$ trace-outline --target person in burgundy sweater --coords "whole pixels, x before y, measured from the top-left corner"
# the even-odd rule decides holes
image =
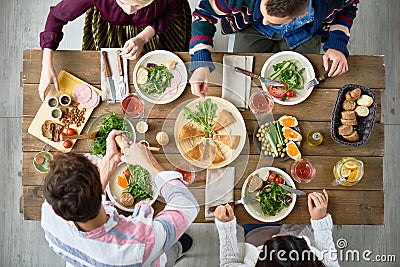
[[[58,91],[57,75],[53,66],[53,53],[58,47],[63,37],[62,29],[68,22],[72,21],[86,12],[83,42],[83,50],[99,50],[103,47],[123,47],[122,57],[129,59],[137,59],[143,51],[147,52],[151,50],[162,49],[173,51],[188,51],[191,27],[191,18],[190,7],[187,0],[63,0],[55,6],[50,7],[44,31],[40,33],[40,45],[43,50],[42,70],[38,89],[40,97],[44,100],[46,90],[50,83],[53,83]]]

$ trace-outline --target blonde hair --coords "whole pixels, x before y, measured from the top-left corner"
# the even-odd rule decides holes
[[[124,1],[128,4],[135,5],[142,5],[146,6],[150,4],[150,3],[154,1],[155,0],[126,0]]]

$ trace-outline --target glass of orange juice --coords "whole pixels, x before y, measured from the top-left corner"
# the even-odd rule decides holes
[[[363,176],[364,172],[364,166],[363,162],[352,157],[344,157],[335,164],[333,168],[333,172],[335,179],[332,183],[332,185],[352,186],[356,184],[360,181]]]

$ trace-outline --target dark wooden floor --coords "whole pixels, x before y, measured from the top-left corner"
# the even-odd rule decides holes
[[[3,174],[0,179],[0,242],[2,242],[0,252],[0,266],[61,266],[65,264],[48,247],[40,227],[40,222],[24,221],[19,211],[19,199],[22,193],[21,180],[22,161],[21,136],[22,92],[19,80],[19,74],[22,69],[22,49],[39,47],[38,35],[43,28],[50,4],[57,3],[57,0],[18,0],[16,1],[0,1],[0,21],[1,25],[0,38],[0,83],[1,87],[0,110],[0,169]],[[352,54],[364,54],[385,55],[387,87],[382,100],[385,129],[384,185],[385,191],[385,224],[381,226],[335,226],[334,239],[346,238],[348,245],[346,249],[362,251],[368,249],[375,255],[396,255],[397,263],[359,262],[341,262],[341,266],[400,266],[400,250],[399,227],[400,186],[398,156],[400,144],[400,110],[399,106],[400,90],[400,55],[399,51],[400,35],[399,27],[400,23],[400,0],[363,0],[352,32],[350,47]],[[188,258],[184,259],[178,266],[218,266],[218,240],[214,224],[194,224],[188,232],[194,237],[194,245]],[[61,49],[79,49],[82,19],[68,25],[65,33],[67,37],[60,46]],[[226,49],[226,38],[221,38],[216,45],[216,50],[222,51]],[[192,0],[190,4],[195,5],[198,1]]]

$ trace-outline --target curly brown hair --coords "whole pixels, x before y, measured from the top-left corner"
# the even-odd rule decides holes
[[[267,14],[271,16],[283,18],[284,17],[296,17],[298,16],[307,9],[310,0],[267,0],[266,6]]]
[[[50,163],[50,169],[45,179],[44,186],[44,195],[46,200],[52,207],[56,214],[67,220],[78,222],[85,222],[96,217],[100,210],[102,198],[102,185],[100,179],[100,174],[98,168],[85,156],[73,153],[66,154],[58,153]]]

